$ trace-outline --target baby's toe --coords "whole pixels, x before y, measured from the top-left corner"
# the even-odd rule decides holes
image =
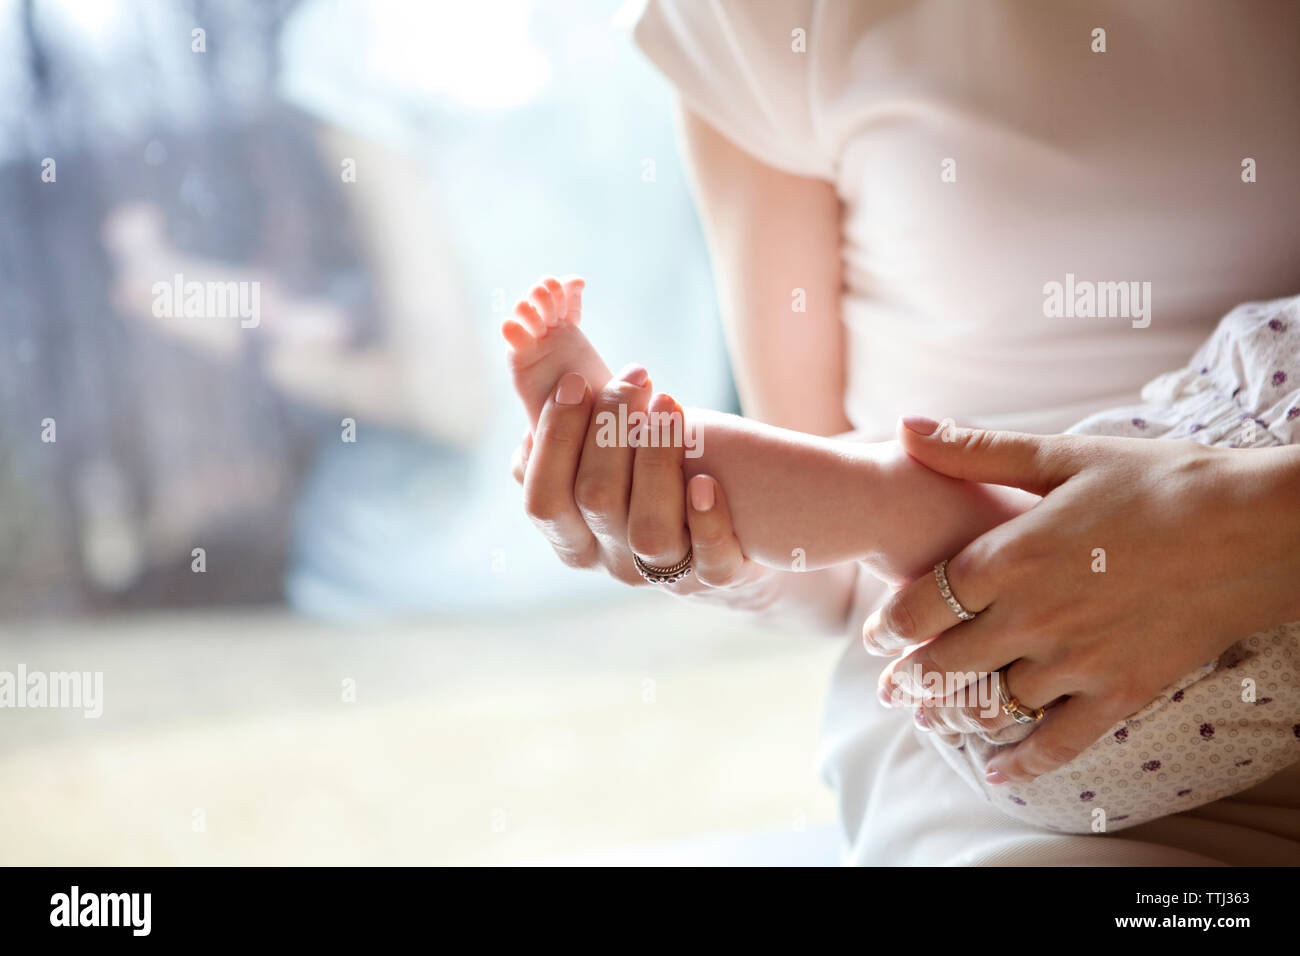
[[[548,327],[553,327],[557,324],[559,317],[558,307],[548,287],[540,282],[530,291],[529,300],[537,310],[542,319]]]
[[[547,327],[546,321],[534,304],[527,300],[520,300],[515,307],[514,314],[536,339],[546,335]]]
[[[570,276],[565,278],[561,284],[564,296],[566,316],[568,321],[575,325],[580,324],[582,308],[582,293],[585,286],[585,280],[577,276]]]
[[[567,306],[565,292],[561,282],[553,276],[543,276],[540,282],[546,289],[555,308],[557,321],[565,321],[567,314]]]
[[[508,319],[503,322],[501,329],[502,334],[509,345],[515,352],[522,352],[532,347],[536,341],[532,333],[521,323],[513,319]]]

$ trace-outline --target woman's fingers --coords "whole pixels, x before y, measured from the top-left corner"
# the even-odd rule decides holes
[[[955,427],[951,422],[942,423],[916,416],[902,418],[898,432],[900,443],[907,454],[932,470],[958,479],[1017,487],[1044,496],[1081,469],[1091,449],[1087,439],[1079,436],[1041,436],[1014,432]]]
[[[586,435],[574,487],[574,499],[587,525],[608,553],[627,552],[626,532],[635,452],[616,425],[634,419],[648,407],[650,395],[649,373],[640,365],[629,365],[614,379],[607,383],[596,397]],[[630,579],[641,580],[633,573]]]
[[[1073,696],[1049,710],[1041,721],[1033,725],[1033,733],[1014,747],[997,754],[986,766],[987,780],[991,783],[1018,782],[1028,781],[1058,768],[1073,760],[1129,712],[1123,707],[1110,707],[1100,698],[1092,696]]]
[[[627,535],[628,546],[645,562],[653,566],[666,567],[676,564],[686,556],[690,541],[686,524],[684,477],[682,468],[684,457],[684,422],[681,410],[670,396],[659,393],[650,402],[648,421],[638,431],[633,469]]]
[[[997,686],[1003,679],[996,671],[981,674],[979,680],[954,689],[944,697],[929,699],[918,707],[924,715],[924,725],[941,733],[975,734],[993,743],[1006,744],[1022,740],[1032,732],[1036,724],[1020,723],[1003,711]],[[1062,695],[1054,690],[1050,672],[1035,661],[1019,660],[1007,669],[1005,680],[1006,691],[1025,711],[1047,706]]]
[[[701,584],[711,587],[727,587],[740,582],[746,561],[734,532],[728,506],[719,484],[709,475],[696,475],[687,483],[687,519],[693,556],[694,574]]]
[[[1009,725],[1016,725],[1014,720],[1003,713],[996,694],[995,675],[984,673],[975,681],[954,689],[946,696],[931,698],[916,706],[916,722],[921,728],[947,735],[976,734],[990,740]]]
[[[599,546],[574,502],[573,489],[587,431],[592,402],[589,388],[581,375],[571,372],[562,376],[539,417],[535,438],[524,475],[524,500],[526,512],[566,564],[578,567],[588,567],[598,559]]]
[[[892,655],[910,646],[924,642],[956,625],[963,623],[941,594],[936,576],[930,572],[911,582],[898,591],[866,620],[863,629],[863,643],[868,652],[878,655]],[[946,569],[947,580],[952,594],[968,612],[977,613],[991,606],[996,593],[994,578],[981,563],[973,558],[972,549],[968,547],[948,562]]]
[[[519,444],[512,454],[511,467],[511,473],[515,480],[522,486],[524,482],[528,459],[531,454],[533,441],[531,431],[526,430]]]
[[[906,706],[942,698],[1013,661],[1033,655],[1035,649],[1032,636],[1024,635],[1007,621],[999,606],[993,606],[977,616],[975,620],[953,627],[926,643],[914,646],[905,654],[896,658],[881,672],[878,683],[882,701],[887,695],[893,706]],[[956,624],[958,619],[944,605]]]

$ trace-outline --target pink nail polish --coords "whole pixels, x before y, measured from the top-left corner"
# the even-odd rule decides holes
[[[629,363],[616,377],[620,380],[638,387],[644,387],[648,384],[650,377],[648,371],[642,366],[636,363]]]
[[[586,394],[587,386],[585,379],[578,373],[570,372],[562,376],[556,392],[556,401],[558,405],[571,406],[579,404]]]
[[[649,407],[650,411],[661,413],[670,413],[676,410],[676,402],[671,396],[664,393],[658,393],[653,397]]]
[[[919,435],[926,436],[932,435],[939,426],[939,422],[924,416],[903,416],[901,420],[904,426],[909,430]]]
[[[988,783],[995,786],[1005,785],[1009,781],[997,771],[990,771],[986,773],[985,779]]]
[[[692,506],[696,512],[703,513],[710,511],[715,503],[715,491],[712,480],[706,476],[698,475],[690,480],[688,489]]]

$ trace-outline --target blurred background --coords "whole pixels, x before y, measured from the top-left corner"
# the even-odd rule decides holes
[[[671,89],[634,50],[626,29],[638,11],[615,0],[423,2],[379,0],[0,0],[0,670],[103,672],[103,717],[52,709],[0,709],[0,863],[233,863],[836,862],[832,799],[813,771],[819,711],[837,642],[774,631],[563,568],[525,518],[507,465],[525,420],[506,378],[497,327],[538,274],[579,272],[589,280],[583,326],[612,367],[639,360],[684,404],[735,407],[705,250],[674,141]],[[174,278],[258,289],[257,321],[158,309],[157,285]]]

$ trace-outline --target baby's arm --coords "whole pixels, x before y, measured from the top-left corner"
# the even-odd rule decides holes
[[[863,560],[874,573],[890,583],[903,583],[928,572],[937,561],[951,556],[980,534],[1026,510],[1036,498],[1023,492],[959,481],[930,471],[904,454],[897,442],[865,443],[807,435],[708,410],[688,409],[684,415],[697,448],[684,459],[686,476],[705,474],[718,480],[727,498],[737,538],[745,555],[763,565],[781,570],[822,568],[852,560]]]

